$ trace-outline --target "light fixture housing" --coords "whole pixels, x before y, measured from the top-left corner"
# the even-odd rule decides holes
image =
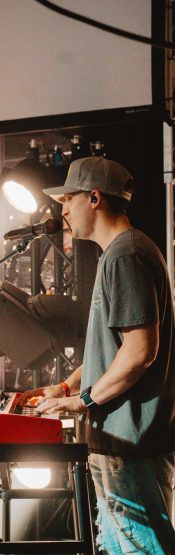
[[[64,166],[57,167],[53,166],[46,166],[37,160],[28,158],[18,163],[14,168],[10,169],[4,168],[1,178],[3,193],[8,202],[24,213],[32,214],[39,210],[42,212],[42,207],[53,206],[54,203],[52,199],[43,193],[43,189],[55,186],[62,186],[64,183],[67,175],[68,167]]]
[[[34,213],[40,208],[42,204],[46,204],[46,200],[42,190],[47,183],[48,185],[48,169],[42,164],[39,161],[31,159],[24,159],[14,168],[5,172],[5,178],[2,177],[3,186],[2,186],[4,195],[8,202],[24,213]]]

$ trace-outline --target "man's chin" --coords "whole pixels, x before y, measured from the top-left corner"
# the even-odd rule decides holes
[[[77,240],[81,240],[82,239],[83,241],[84,237],[80,236],[79,234],[75,233],[76,234],[72,234],[73,239]]]
[[[86,236],[88,235],[82,232],[78,229],[72,228],[72,235],[73,239],[85,240],[89,240],[91,238],[88,236]]]
[[[79,239],[83,238],[79,230],[77,229],[73,229],[72,227],[72,237],[75,239]]]

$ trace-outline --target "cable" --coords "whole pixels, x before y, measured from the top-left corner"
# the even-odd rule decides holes
[[[150,45],[155,48],[160,49],[175,49],[175,42],[166,41],[162,43],[154,43],[151,38],[150,38],[133,33],[116,28],[85,16],[76,13],[58,6],[49,0],[33,0],[36,2],[44,6],[49,9],[58,13],[62,15],[89,25],[100,29],[107,32],[132,40]]]

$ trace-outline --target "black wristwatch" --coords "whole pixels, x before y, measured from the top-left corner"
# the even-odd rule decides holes
[[[92,387],[90,386],[83,390],[81,394],[80,393],[80,398],[83,399],[84,402],[87,407],[91,407],[89,406],[97,404],[93,401],[93,400],[90,395]]]

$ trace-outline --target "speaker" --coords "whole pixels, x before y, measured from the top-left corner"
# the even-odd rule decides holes
[[[92,193],[90,197],[91,199],[91,203],[97,203],[97,199],[96,195]]]

